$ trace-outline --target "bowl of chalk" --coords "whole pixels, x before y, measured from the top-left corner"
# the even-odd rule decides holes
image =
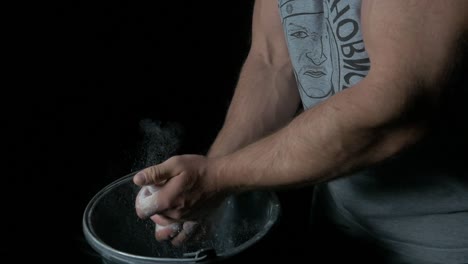
[[[225,199],[221,205],[210,214],[209,227],[207,232],[195,240],[190,240],[179,246],[173,246],[169,241],[157,241],[155,237],[155,224],[150,220],[143,220],[138,217],[135,210],[135,199],[141,188],[134,184],[132,180],[134,172],[111,183],[98,192],[90,201],[85,209],[83,216],[83,231],[87,242],[99,255],[104,263],[113,263],[117,264],[126,263],[144,264],[155,263],[221,263],[239,255],[256,244],[261,242],[277,223],[281,212],[280,204],[275,193],[270,191],[252,191],[233,195]]]

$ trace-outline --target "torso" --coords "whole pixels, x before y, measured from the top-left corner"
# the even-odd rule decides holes
[[[351,176],[328,182],[326,186],[339,210],[338,215],[344,215],[371,235],[378,237],[383,241],[390,241],[410,246],[415,252],[421,249],[424,255],[427,250],[436,249],[444,253],[450,252],[450,257],[468,258],[468,171],[457,148],[467,140],[460,133],[450,133],[449,128],[442,126],[432,139],[421,143],[413,149],[389,160],[383,164],[358,172]],[[278,0],[279,7],[291,59],[304,108],[308,109],[345,89],[350,89],[367,75],[371,66],[364,44],[361,32],[360,12],[361,0]],[[453,137],[457,134],[462,142]]]

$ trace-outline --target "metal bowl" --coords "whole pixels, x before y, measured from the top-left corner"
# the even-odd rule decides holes
[[[246,192],[227,198],[220,207],[209,216],[209,231],[200,239],[188,242],[181,247],[174,247],[168,242],[158,242],[154,236],[154,223],[150,220],[142,220],[137,217],[134,206],[134,202],[139,189],[132,181],[134,172],[117,180],[104,188],[96,194],[88,204],[83,214],[83,231],[86,239],[92,248],[98,252],[104,263],[200,263],[217,262],[237,255],[260,241],[278,221],[281,209],[277,196],[274,192],[266,191],[260,191]]]

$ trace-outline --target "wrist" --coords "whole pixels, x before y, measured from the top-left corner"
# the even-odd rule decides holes
[[[223,156],[228,155],[235,151],[239,148],[239,145],[231,145],[224,143],[226,144],[216,144],[216,141],[209,150],[206,156],[211,159],[216,158],[222,157]]]
[[[223,156],[222,154],[223,152],[218,149],[210,149],[206,155],[207,158],[211,160],[215,158]]]
[[[230,193],[237,192],[234,182],[229,178],[229,175],[226,170],[226,159],[223,157],[213,157],[208,159],[207,165],[205,168],[204,175],[208,182],[211,187],[212,191],[218,193],[224,193],[228,194]]]

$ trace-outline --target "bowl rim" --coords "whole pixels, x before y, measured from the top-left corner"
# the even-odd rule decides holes
[[[281,206],[278,198],[275,192],[262,190],[261,192],[267,193],[270,197],[270,203],[268,215],[271,217],[269,219],[265,224],[263,229],[243,243],[236,247],[235,247],[228,251],[217,254],[215,256],[204,254],[198,254],[198,252],[202,252],[203,250],[187,254],[192,255],[195,257],[185,258],[166,258],[143,256],[128,253],[116,249],[108,245],[97,236],[91,225],[91,214],[100,199],[110,190],[132,179],[137,172],[132,172],[112,182],[96,193],[88,203],[84,211],[82,219],[82,227],[85,238],[89,245],[101,255],[101,257],[117,259],[121,261],[133,261],[137,260],[143,262],[153,263],[162,262],[170,263],[185,262],[198,262],[212,258],[221,259],[228,258],[240,253],[250,247],[259,242],[272,228],[278,221],[281,214]]]

